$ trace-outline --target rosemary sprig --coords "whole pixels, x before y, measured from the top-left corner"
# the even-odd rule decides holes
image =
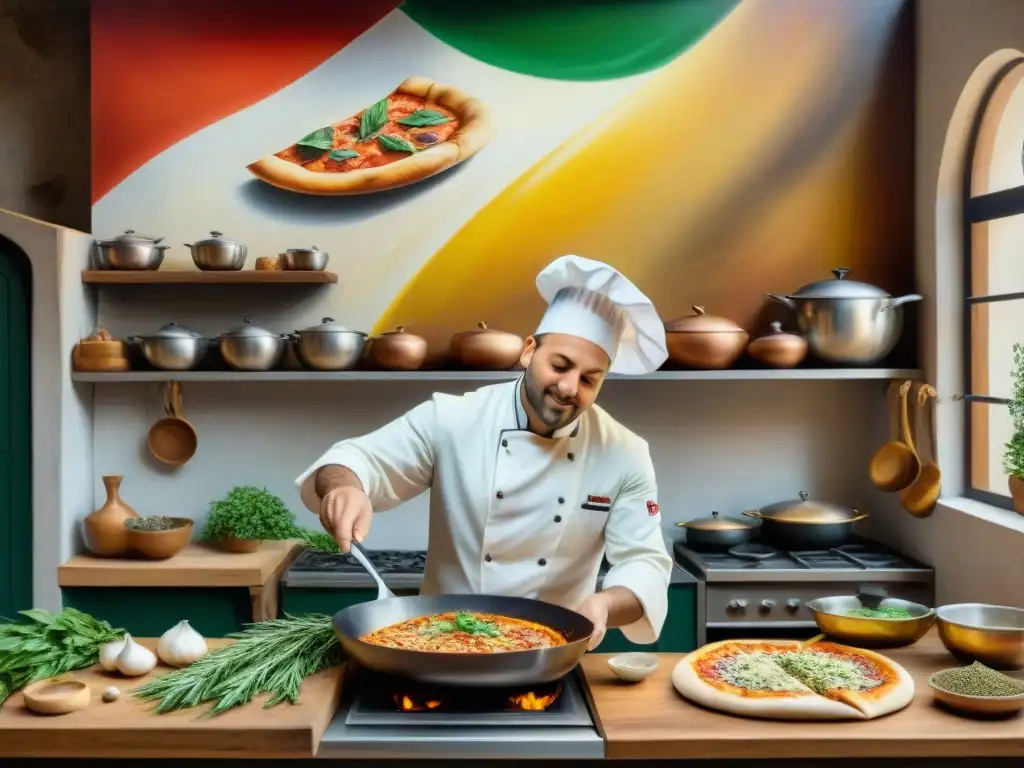
[[[258,695],[268,693],[270,697],[263,707],[268,708],[285,701],[298,704],[300,686],[305,678],[339,660],[339,647],[333,632],[330,616],[318,614],[272,619],[249,625],[241,632],[231,634],[238,642],[207,654],[191,665],[151,680],[133,691],[136,698],[161,701],[155,709],[157,714],[194,707],[207,702],[215,702],[205,715],[214,716],[234,707],[249,703]]]
[[[12,694],[32,682],[54,677],[97,664],[100,647],[123,636],[125,630],[112,628],[109,623],[94,618],[73,608],[65,608],[56,614],[40,609],[32,609],[20,612],[29,622],[16,622],[5,618],[0,625],[0,705]]]

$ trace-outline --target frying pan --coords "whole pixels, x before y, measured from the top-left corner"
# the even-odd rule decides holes
[[[408,678],[425,684],[465,687],[506,687],[541,684],[559,680],[577,666],[587,649],[594,627],[591,621],[578,613],[550,603],[526,598],[479,594],[443,594],[380,598],[345,608],[333,617],[334,632],[345,652],[363,667],[374,671]],[[492,653],[442,653],[384,647],[365,643],[359,639],[368,633],[399,622],[449,611],[465,611],[495,614],[542,624],[561,633],[568,639],[567,645],[531,650]],[[379,580],[371,567],[367,569]],[[385,588],[380,594],[389,594]]]

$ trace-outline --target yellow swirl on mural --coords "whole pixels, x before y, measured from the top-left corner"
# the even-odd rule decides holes
[[[401,324],[418,328],[436,349],[452,333],[486,319],[492,326],[529,334],[543,309],[533,285],[536,273],[554,257],[571,252],[608,262],[627,273],[654,301],[664,317],[686,313],[691,303],[707,304],[709,312],[749,322],[761,307],[763,290],[786,291],[827,275],[831,266],[865,266],[865,247],[895,224],[873,222],[873,235],[849,236],[875,192],[847,170],[871,149],[864,140],[869,106],[856,103],[856,94],[840,126],[831,128],[821,146],[798,155],[795,169],[780,166],[830,87],[830,70],[861,54],[856,49],[864,43],[850,29],[856,3],[776,4],[768,0],[747,0],[688,52],[662,70],[602,118],[553,151],[485,206],[422,267],[378,319],[374,334]]]

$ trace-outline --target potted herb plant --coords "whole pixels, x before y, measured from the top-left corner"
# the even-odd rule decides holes
[[[1016,342],[1013,348],[1013,368],[1011,372],[1012,388],[1011,402],[1008,407],[1013,423],[1013,434],[1011,440],[1006,444],[1003,459],[1003,469],[1008,474],[1009,490],[1012,498],[1014,510],[1018,513],[1024,515],[1024,346]]]
[[[248,486],[239,486],[232,489],[225,498],[212,503],[202,535],[203,540],[216,542],[226,551],[240,553],[257,551],[264,540],[278,540],[302,538],[296,525],[294,514],[289,511],[282,500],[265,489]]]

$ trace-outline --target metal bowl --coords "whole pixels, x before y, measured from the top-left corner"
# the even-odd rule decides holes
[[[139,271],[148,271],[157,270],[162,263],[165,253],[169,246],[159,244],[163,238],[154,238],[138,235],[132,230],[126,230],[123,234],[111,239],[94,242],[96,266],[101,269]]]
[[[936,673],[929,678],[928,683],[932,690],[936,701],[953,709],[970,715],[995,716],[1008,715],[1021,711],[1024,707],[1024,693],[1010,696],[975,696],[956,693],[947,690],[936,684],[935,679],[938,675],[950,670],[943,670]]]
[[[975,603],[965,603],[942,606],[937,609],[937,622],[940,639],[949,652],[960,661],[966,663],[978,661],[994,669],[1016,670],[1024,668],[1024,609],[1014,607]]]
[[[237,271],[243,269],[247,255],[247,246],[239,242],[223,238],[222,233],[217,231],[211,231],[211,237],[193,244],[184,244],[190,249],[193,261],[200,270],[207,271]]]
[[[329,371],[338,371],[351,369],[358,364],[362,356],[366,341],[366,333],[349,329],[337,323],[331,318],[324,318],[321,325],[298,331],[291,337],[295,339],[295,349],[302,364],[314,370]]]
[[[847,644],[862,647],[900,647],[910,645],[921,639],[928,631],[936,620],[936,611],[923,605],[895,598],[884,598],[877,606],[881,608],[899,608],[912,614],[912,618],[902,619],[885,619],[848,616],[849,612],[868,606],[857,596],[837,596],[814,599],[807,604],[819,629],[830,637]]]
[[[155,368],[168,371],[182,371],[191,370],[197,366],[206,354],[210,345],[210,340],[202,335],[180,327],[172,321],[160,329],[149,334],[137,336],[127,336],[126,343],[137,345],[147,362]]]
[[[323,271],[327,266],[329,257],[328,253],[319,250],[314,246],[308,249],[289,249],[280,255],[283,269],[289,271]]]

